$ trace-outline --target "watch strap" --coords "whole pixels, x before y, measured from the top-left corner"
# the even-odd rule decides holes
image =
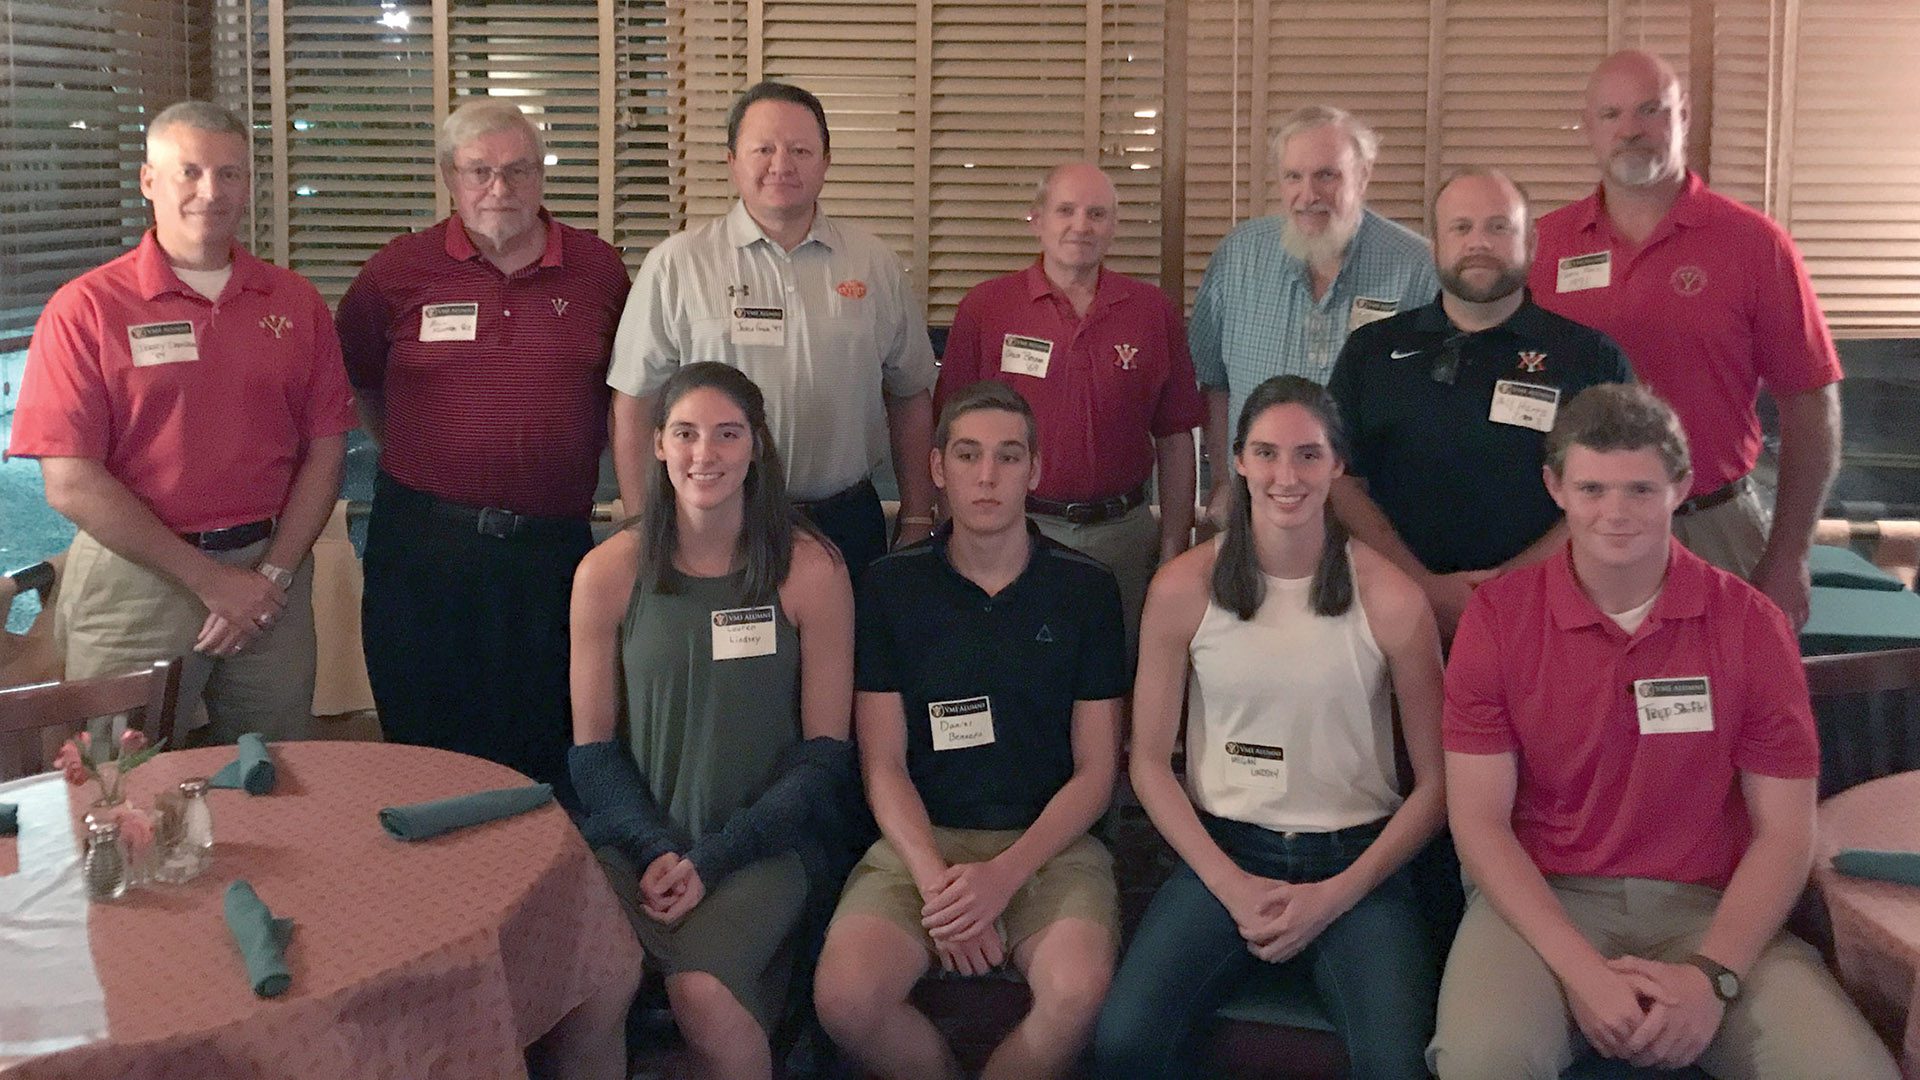
[[[256,566],[256,571],[284,590],[292,587],[294,579],[294,573],[289,569],[272,564],[263,562]]]
[[[1739,996],[1741,985],[1739,976],[1728,967],[1700,953],[1692,953],[1684,960],[1707,975],[1712,992],[1724,1003],[1731,1003]]]

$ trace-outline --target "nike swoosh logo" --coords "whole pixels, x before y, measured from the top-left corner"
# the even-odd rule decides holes
[[[1390,355],[1390,358],[1395,360],[1402,359],[1418,355],[1425,350],[1417,349],[1412,350],[1393,350]]]

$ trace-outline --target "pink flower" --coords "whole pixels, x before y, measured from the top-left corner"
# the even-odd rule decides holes
[[[148,745],[148,740],[140,730],[129,728],[123,732],[120,742],[120,754],[129,755],[139,752]]]
[[[152,844],[155,836],[155,828],[151,815],[123,804],[108,811],[107,817],[119,823],[122,837],[135,855],[142,853]]]
[[[52,764],[63,771],[67,782],[75,786],[85,783],[88,778],[88,768],[77,740],[71,740],[62,745]]]

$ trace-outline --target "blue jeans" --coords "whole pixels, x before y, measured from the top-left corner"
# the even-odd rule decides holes
[[[1194,1042],[1214,1013],[1263,962],[1249,952],[1229,912],[1184,864],[1156,893],[1117,974],[1092,1041],[1099,1078],[1155,1078],[1193,1075]],[[1354,1078],[1427,1078],[1423,1051],[1432,1034],[1440,973],[1433,940],[1407,869],[1403,866],[1336,920],[1288,964],[1305,964],[1347,1050]],[[1349,866],[1381,832],[1384,821],[1327,834],[1287,833],[1201,816],[1222,849],[1243,869],[1261,876],[1298,883],[1325,880]]]

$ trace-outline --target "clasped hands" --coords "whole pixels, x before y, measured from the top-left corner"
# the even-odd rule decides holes
[[[1253,955],[1268,963],[1280,963],[1297,955],[1354,903],[1336,879],[1297,884],[1244,873],[1220,898]]]
[[[998,922],[1009,900],[1023,882],[1011,871],[992,860],[976,863],[962,863],[949,866],[936,878],[918,885],[923,899],[922,924],[930,936],[943,969],[965,975],[984,975],[1006,961],[1006,943]]]
[[[1628,955],[1597,964],[1564,983],[1567,999],[1579,1027],[1593,1048],[1603,1056],[1625,1060],[1637,1067],[1680,1068],[1694,1063],[1716,1034],[1726,1007],[1715,995],[1706,974],[1690,964],[1674,964]]]
[[[668,852],[655,858],[642,873],[639,880],[641,907],[644,914],[662,924],[670,924],[680,919],[704,898],[704,884],[693,862],[684,855]]]
[[[271,627],[288,604],[288,595],[278,585],[253,569],[216,564],[216,569],[207,584],[196,594],[209,611],[194,644],[195,651],[213,657],[228,657],[240,652]]]

